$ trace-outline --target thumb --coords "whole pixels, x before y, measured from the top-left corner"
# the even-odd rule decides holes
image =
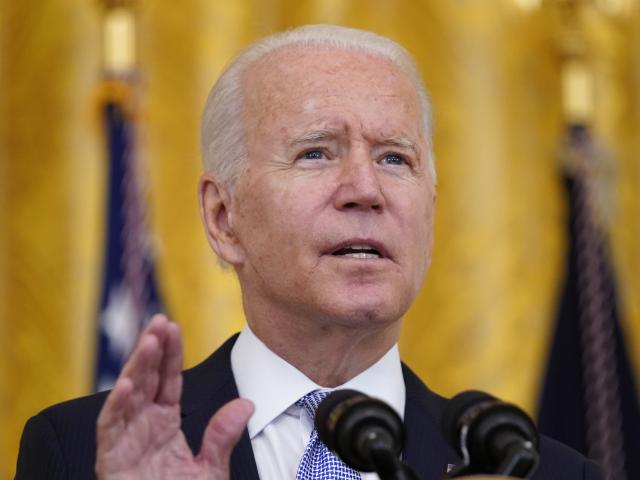
[[[198,460],[209,464],[212,470],[225,478],[228,476],[229,462],[231,452],[239,440],[255,408],[251,401],[244,399],[235,399],[225,405],[216,412],[209,422],[203,435],[202,447],[198,456]]]

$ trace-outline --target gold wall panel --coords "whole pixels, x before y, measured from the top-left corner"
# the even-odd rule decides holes
[[[633,179],[625,188],[623,194],[626,216],[620,223],[627,226],[624,241],[628,257],[623,255],[620,262],[624,264],[624,293],[626,313],[630,326],[631,349],[633,353],[637,375],[635,385],[640,386],[640,326],[640,202],[638,192],[640,192],[640,136],[638,132],[640,126],[640,3],[636,2],[635,13],[629,25],[631,43],[627,58],[630,66],[628,90],[633,91],[630,101],[633,112],[629,118],[628,129],[629,148],[625,156],[628,178]]]
[[[27,418],[46,406],[90,391],[93,377],[93,365],[95,304],[101,259],[97,249],[102,238],[101,221],[104,171],[101,154],[102,149],[95,107],[95,84],[98,73],[99,47],[99,23],[94,5],[83,0],[53,0],[41,2],[3,0],[0,4],[0,172],[0,245],[2,249],[0,268],[0,448],[0,479],[12,478],[20,433]]]

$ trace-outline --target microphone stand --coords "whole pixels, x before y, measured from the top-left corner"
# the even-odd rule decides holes
[[[420,480],[413,470],[406,464],[400,460],[384,437],[369,438],[368,451],[372,462],[375,466],[375,470],[381,480]]]

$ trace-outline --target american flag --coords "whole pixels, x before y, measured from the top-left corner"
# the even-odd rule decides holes
[[[110,388],[115,381],[126,359],[132,350],[140,333],[151,314],[161,310],[158,293],[154,280],[150,237],[146,228],[141,182],[135,155],[135,125],[123,105],[115,101],[108,101],[104,108],[104,120],[108,150],[109,168],[106,238],[101,303],[98,319],[98,337],[95,388],[99,390]]]

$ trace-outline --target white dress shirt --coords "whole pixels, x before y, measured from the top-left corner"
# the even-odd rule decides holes
[[[280,480],[295,479],[297,469],[313,428],[313,421],[301,407],[296,406],[295,402],[309,392],[316,390],[332,391],[316,384],[300,371],[275,354],[245,326],[231,351],[231,366],[240,397],[251,400],[255,406],[255,411],[248,423],[248,430],[259,475],[261,480]],[[336,389],[354,389],[387,402],[403,418],[405,402],[405,387],[397,345],[394,345],[388,352],[369,368]],[[362,474],[363,480],[378,480],[377,474]]]

